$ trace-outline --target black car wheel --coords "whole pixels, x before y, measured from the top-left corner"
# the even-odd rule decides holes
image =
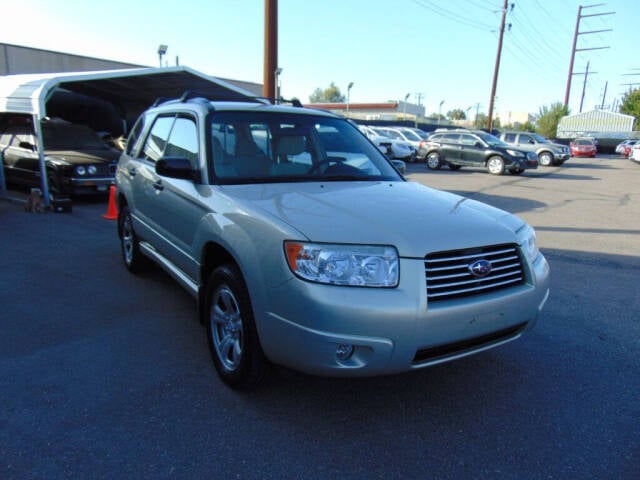
[[[488,172],[494,175],[503,175],[505,168],[505,164],[503,159],[499,156],[493,156],[488,159],[486,164]]]
[[[551,166],[553,163],[553,157],[551,153],[547,152],[543,152],[539,154],[539,164],[543,166]]]
[[[150,261],[140,252],[139,241],[135,232],[129,208],[125,205],[120,209],[118,217],[118,231],[120,238],[122,257],[125,265],[128,270],[133,273],[138,273],[144,270]]]
[[[205,312],[208,317],[206,321],[209,346],[215,367],[222,380],[233,388],[248,389],[257,385],[264,375],[268,363],[261,348],[255,324],[249,295],[240,271],[233,265],[223,265],[213,271],[206,286],[205,299]]]
[[[441,168],[442,164],[439,153],[437,152],[431,152],[427,155],[426,160],[427,166],[428,168],[433,170],[437,170]]]

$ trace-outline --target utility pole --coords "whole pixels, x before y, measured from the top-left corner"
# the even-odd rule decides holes
[[[596,4],[584,6],[580,5],[579,7],[574,34],[572,49],[570,60],[569,69],[565,92],[564,107],[568,108],[573,70],[574,67],[575,53],[579,51],[584,51],[610,48],[609,46],[588,48],[576,49],[578,36],[579,35],[598,33],[612,31],[612,29],[606,29],[593,31],[579,32],[580,22],[582,18],[615,14],[615,12],[609,12],[586,15],[582,15],[582,9],[597,7],[605,5],[603,2],[599,4]]]
[[[277,0],[264,0],[265,9],[264,12],[265,17],[264,22],[264,57],[263,80],[263,96],[271,99],[276,100],[276,72],[278,68],[278,42],[277,38],[278,28],[278,4]]]
[[[583,112],[582,111],[584,98],[587,80],[589,73],[589,62],[587,62],[586,69],[584,75],[583,87],[582,92],[580,106],[579,113]]]
[[[603,110],[604,108],[604,107],[606,96],[608,85],[608,81],[606,81],[605,84],[604,91],[603,95],[600,109]]]
[[[500,64],[502,47],[508,3],[508,0],[504,0],[504,5],[503,5],[500,29],[498,48],[495,65],[490,100],[487,123],[487,129],[490,133],[492,128],[494,101],[496,92],[498,76]]]

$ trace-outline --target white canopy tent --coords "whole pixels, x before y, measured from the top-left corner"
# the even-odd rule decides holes
[[[236,86],[228,81],[208,76],[187,67],[174,67],[128,69],[93,72],[12,75],[0,77],[0,114],[20,114],[32,116],[40,159],[41,181],[45,204],[49,206],[49,197],[42,136],[40,122],[49,115],[48,110],[50,102],[56,93],[67,92],[107,102],[114,107],[123,122],[130,124],[142,112],[159,98],[178,98],[186,91],[197,92],[208,98],[222,100],[242,100],[255,97],[254,93]],[[1,152],[0,153],[0,194],[5,192]]]

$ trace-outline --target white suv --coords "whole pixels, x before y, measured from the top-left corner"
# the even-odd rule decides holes
[[[254,386],[270,364],[279,364],[308,373],[338,376],[378,375],[413,370],[469,355],[516,339],[533,326],[549,294],[549,266],[537,247],[533,229],[517,217],[484,204],[404,180],[385,157],[349,120],[321,111],[256,102],[219,102],[185,96],[179,100],[169,101],[147,110],[135,124],[117,168],[118,230],[125,267],[139,273],[150,259],[160,265],[197,299],[201,320],[206,326],[213,362],[223,381],[237,388]]]

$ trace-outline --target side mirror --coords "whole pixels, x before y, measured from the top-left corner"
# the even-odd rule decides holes
[[[475,142],[474,146],[478,148],[483,148],[484,146],[482,142],[478,141],[476,142]]]
[[[155,170],[157,174],[162,176],[179,179],[183,179],[195,181],[199,181],[199,172],[193,169],[189,160],[184,157],[164,157],[156,162]]]

